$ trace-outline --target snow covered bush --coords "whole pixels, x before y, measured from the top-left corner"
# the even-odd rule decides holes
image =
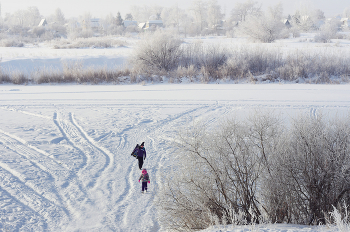
[[[200,62],[199,64],[202,70],[203,70],[202,73],[205,74],[214,79],[221,79],[220,76],[220,72],[219,68],[226,63],[227,57],[227,53],[223,47],[216,45],[217,46],[213,45],[209,46],[203,47],[203,51],[201,53],[199,58]]]
[[[127,68],[122,70],[114,69],[108,69],[105,67],[97,67],[83,68],[83,61],[70,62],[62,61],[63,71],[57,69],[47,68],[42,68],[31,74],[33,82],[38,84],[47,83],[88,83],[92,84],[105,83],[112,83],[117,84],[123,81],[122,77],[129,76],[130,72]]]
[[[173,76],[176,78],[176,82],[178,82],[183,78],[188,78],[190,82],[192,82],[196,81],[196,77],[197,77],[199,73],[197,69],[193,66],[195,65],[191,65],[187,67],[185,67],[179,66],[174,72]]]
[[[244,34],[248,36],[255,41],[257,41],[265,43],[269,43],[273,42],[277,39],[284,38],[287,30],[282,22],[282,13],[283,9],[281,4],[276,6],[269,9],[268,13],[254,16],[250,16],[243,22],[239,26],[239,30]]]
[[[192,230],[203,229],[215,224],[244,224],[259,223],[268,221],[280,223],[284,222],[302,224],[326,224],[325,214],[333,212],[333,206],[345,201],[348,206],[350,202],[350,121],[344,118],[327,121],[319,115],[315,117],[302,116],[297,119],[292,119],[290,124],[281,124],[281,120],[270,113],[257,113],[245,120],[234,118],[209,127],[203,123],[179,132],[176,142],[173,170],[166,174],[166,178],[160,185],[160,191],[156,200],[159,209],[160,221],[163,226],[170,230]],[[236,215],[241,215],[238,220]]]
[[[16,38],[9,38],[5,39],[2,39],[0,42],[0,46],[3,47],[23,47],[24,45],[24,43],[15,39]]]
[[[133,64],[135,69],[141,70],[145,72],[158,72],[163,71],[168,72],[173,70],[178,67],[178,63],[183,53],[181,46],[182,41],[178,38],[173,35],[166,32],[160,31],[156,31],[153,33],[145,33],[144,37],[135,50],[135,52],[131,59],[131,63]]]
[[[13,71],[11,74],[11,82],[14,84],[24,84],[29,82],[29,79],[22,73],[18,71]]]
[[[178,163],[162,186],[157,202],[159,206],[161,221],[166,228],[192,231],[196,229],[203,229],[217,223],[224,224],[248,224],[261,222],[263,214],[258,192],[260,180],[264,174],[268,174],[270,156],[275,139],[278,138],[278,121],[272,117],[267,115],[263,117],[255,117],[245,121],[240,121],[236,119],[228,120],[216,131],[207,130],[206,125],[199,125],[193,128],[179,133],[176,159]],[[238,219],[237,215],[243,216]]]
[[[37,37],[41,37],[45,32],[45,28],[43,27],[35,27],[32,29],[32,33]]]
[[[333,205],[337,205],[344,200],[348,205],[350,201],[350,121],[346,118],[330,120],[326,121],[320,114],[316,117],[309,117],[303,116],[298,119],[294,119],[291,127],[285,135],[284,144],[275,156],[273,168],[271,169],[272,177],[267,185],[269,203],[269,207],[275,207],[269,211],[277,217],[282,205],[286,212],[285,218],[289,221],[300,224],[326,224],[325,214],[333,211]]]
[[[219,70],[224,73],[222,75],[231,79],[238,79],[247,78],[250,74],[255,75],[259,75],[270,72],[268,70],[275,70],[283,64],[282,54],[277,51],[273,49],[268,49],[262,48],[258,46],[252,46],[248,47],[233,47],[227,54],[228,58],[224,65]]]
[[[321,26],[320,31],[316,36],[315,34],[315,42],[330,43],[331,41],[331,39],[335,39],[337,38],[338,30],[340,26],[338,20],[334,19],[333,19],[329,21],[328,21],[323,25]]]
[[[340,232],[346,232],[350,231],[350,226],[349,205],[346,205],[345,201],[342,205],[342,207],[337,207],[339,208],[333,206],[333,212],[330,212],[330,216],[331,216],[330,220],[331,220],[329,223],[331,226],[335,224],[335,226],[338,230]]]
[[[6,73],[1,70],[0,71],[0,84],[5,83],[9,83],[11,82],[10,75]]]

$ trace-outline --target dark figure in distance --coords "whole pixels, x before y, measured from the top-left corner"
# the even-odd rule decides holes
[[[144,147],[144,142],[142,142],[142,143],[139,147],[138,149],[137,156],[139,167],[140,171],[142,169],[143,163],[143,162],[146,158],[146,151]]]

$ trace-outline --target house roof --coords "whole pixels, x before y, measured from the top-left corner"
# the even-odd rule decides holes
[[[132,25],[137,25],[137,21],[128,20],[124,20],[123,23],[124,26],[126,27]]]
[[[161,20],[149,20],[148,23],[157,24],[163,24],[163,21]]]
[[[43,26],[47,24],[47,23],[46,19],[42,19],[39,24],[38,26]]]
[[[138,27],[143,28],[145,27],[146,23],[140,23],[139,22]]]

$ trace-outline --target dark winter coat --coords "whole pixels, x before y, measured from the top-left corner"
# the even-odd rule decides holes
[[[144,147],[140,147],[138,148],[137,157],[143,157],[145,160],[146,156],[146,151]]]

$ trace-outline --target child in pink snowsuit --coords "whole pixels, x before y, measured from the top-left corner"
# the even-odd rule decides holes
[[[150,183],[150,179],[146,169],[143,169],[142,172],[141,177],[140,175],[139,181],[139,183],[141,179],[142,183],[142,193],[144,193],[144,191],[147,192],[147,183]]]

